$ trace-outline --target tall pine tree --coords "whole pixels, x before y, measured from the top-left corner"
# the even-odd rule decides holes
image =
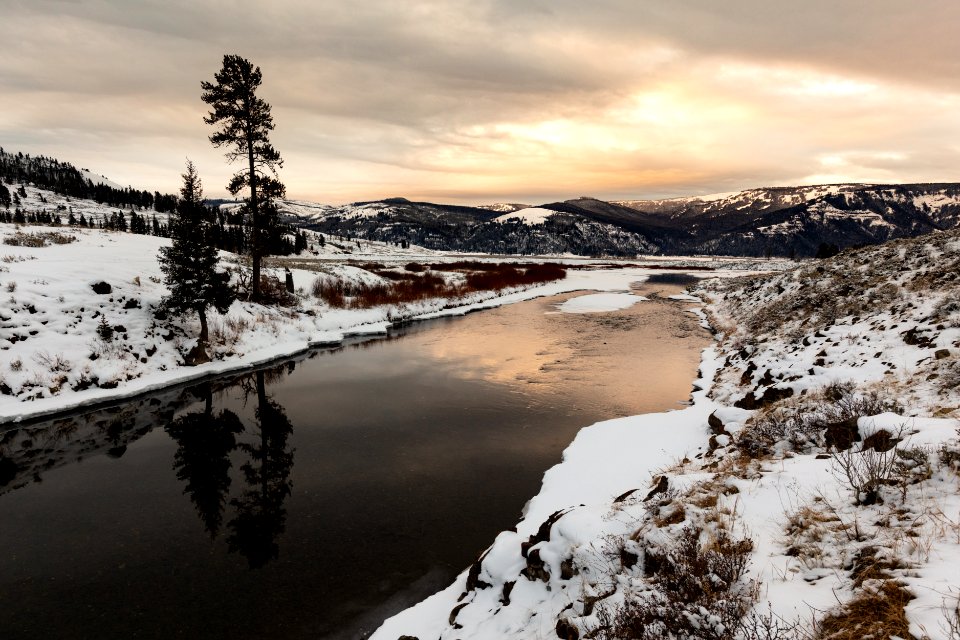
[[[234,290],[229,286],[229,274],[217,271],[218,252],[212,241],[217,216],[204,206],[201,183],[193,163],[188,161],[176,210],[170,217],[169,226],[172,245],[160,249],[159,263],[171,293],[163,301],[164,307],[174,314],[198,313],[201,327],[197,348],[190,358],[196,363],[204,361],[208,339],[207,310],[211,306],[221,313],[225,313],[235,298]]]
[[[274,128],[270,105],[255,94],[262,81],[261,69],[239,55],[224,55],[222,69],[214,75],[215,83],[202,81],[202,100],[212,107],[204,121],[219,128],[208,138],[215,147],[225,146],[229,149],[226,154],[228,161],[245,160],[246,166],[232,177],[227,188],[233,196],[245,189],[249,189],[249,196],[246,200],[246,210],[250,218],[252,270],[252,299],[259,300],[261,260],[268,253],[269,225],[276,219],[271,210],[272,201],[285,195],[284,185],[277,179],[277,169],[283,165],[281,157],[269,140],[269,134]]]

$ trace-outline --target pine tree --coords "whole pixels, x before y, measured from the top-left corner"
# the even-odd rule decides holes
[[[269,224],[273,217],[271,207],[273,199],[284,197],[285,189],[277,178],[277,170],[283,163],[278,152],[269,141],[269,134],[274,128],[270,105],[255,94],[262,81],[261,69],[239,55],[224,55],[222,69],[214,75],[215,83],[202,82],[202,100],[213,108],[203,120],[208,124],[219,127],[209,138],[214,147],[228,146],[227,158],[230,163],[243,158],[247,165],[232,177],[227,188],[233,196],[245,189],[250,189],[245,208],[250,217],[250,251],[252,259],[252,298],[257,301],[260,291],[261,258],[268,253]]]
[[[180,198],[175,212],[170,216],[169,227],[173,241],[171,245],[160,249],[159,261],[171,294],[163,300],[164,307],[177,315],[195,311],[199,316],[201,327],[197,348],[193,358],[196,363],[202,361],[208,340],[207,309],[212,306],[221,313],[225,313],[236,297],[229,285],[229,275],[217,271],[218,251],[210,242],[215,219],[204,205],[201,184],[194,165],[188,160]]]

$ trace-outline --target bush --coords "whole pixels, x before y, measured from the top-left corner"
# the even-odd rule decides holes
[[[747,612],[757,599],[753,583],[743,583],[743,579],[753,546],[750,539],[735,540],[721,529],[707,545],[701,542],[702,530],[687,526],[670,548],[659,554],[648,550],[643,567],[655,589],[629,596],[624,604],[615,612],[609,625],[598,633],[598,637],[610,640],[624,638],[647,640],[667,638],[700,638],[712,640],[727,640],[735,637]]]
[[[13,234],[4,238],[3,243],[12,246],[35,247],[43,247],[52,244],[67,244],[78,240],[75,236],[58,232],[43,232],[27,233],[18,231]]]
[[[441,276],[428,270],[417,271],[417,267],[407,274],[379,269],[375,270],[380,276],[390,281],[371,284],[339,281],[327,276],[320,275],[314,282],[311,289],[314,296],[335,308],[367,308],[381,305],[407,303],[436,298],[454,298],[478,291],[487,291],[541,283],[563,278],[566,274],[565,268],[559,265],[549,264],[526,265],[520,268],[507,264],[470,262],[430,265],[448,270],[464,270],[476,266],[479,270],[468,272],[462,286],[450,284]]]

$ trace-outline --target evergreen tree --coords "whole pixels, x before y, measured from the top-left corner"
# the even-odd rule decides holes
[[[270,105],[255,94],[263,79],[260,69],[239,55],[224,55],[222,69],[214,75],[215,83],[202,82],[202,100],[213,108],[203,120],[208,124],[219,127],[209,138],[214,147],[226,146],[229,150],[225,155],[230,163],[240,159],[246,160],[246,166],[232,177],[227,188],[233,196],[245,189],[250,189],[245,208],[250,217],[250,252],[252,259],[252,299],[259,299],[261,260],[267,252],[269,235],[268,224],[273,216],[270,207],[273,199],[284,197],[285,188],[277,178],[277,169],[282,166],[282,159],[269,140],[269,134],[274,128]]]
[[[7,209],[11,206],[11,195],[9,190],[4,184],[0,183],[0,205]]]
[[[194,165],[188,161],[180,198],[175,212],[171,215],[169,225],[173,241],[170,246],[161,248],[159,259],[170,293],[164,300],[164,306],[173,313],[181,314],[195,311],[200,318],[201,329],[194,361],[198,362],[206,353],[205,349],[208,341],[207,310],[211,306],[223,314],[230,307],[235,296],[229,285],[229,275],[217,271],[218,252],[211,242],[212,229],[216,221],[204,205],[201,184]]]

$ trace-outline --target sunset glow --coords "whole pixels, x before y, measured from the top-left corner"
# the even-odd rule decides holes
[[[9,150],[55,156],[137,187],[174,191],[185,156],[195,161],[211,195],[221,194],[231,169],[207,141],[199,83],[211,78],[223,53],[241,53],[262,67],[264,96],[274,107],[275,141],[286,162],[282,175],[291,197],[335,203],[392,196],[455,202],[539,202],[588,195],[612,199],[698,194],[752,187],[834,181],[955,181],[960,163],[960,6],[947,2],[874,2],[782,4],[757,0],[728,3],[599,2],[368,2],[361,5],[333,2],[157,2],[37,0],[6,7],[0,37],[9,44],[0,55],[0,145]]]

